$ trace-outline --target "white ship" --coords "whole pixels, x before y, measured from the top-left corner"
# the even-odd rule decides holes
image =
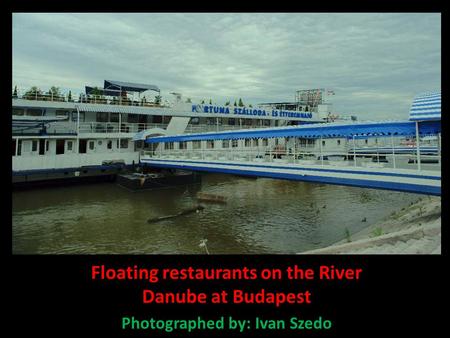
[[[171,93],[171,102],[162,99],[158,86],[105,80],[103,88],[85,86],[85,92],[78,94],[63,91],[53,87],[45,92],[35,87],[23,91],[14,87],[12,101],[12,154],[13,184],[23,184],[45,182],[56,180],[77,180],[83,178],[111,178],[126,167],[138,164],[141,151],[151,151],[154,145],[143,142],[148,136],[157,136],[251,128],[271,127],[326,122],[330,120],[331,112],[331,104],[323,102],[323,90],[308,91],[313,100],[301,101],[300,95],[294,106],[275,104],[262,104],[256,107],[232,104],[224,105],[186,102],[179,93]],[[344,151],[344,140],[335,142],[337,149],[332,149]],[[319,147],[315,144],[305,143],[305,147]]]

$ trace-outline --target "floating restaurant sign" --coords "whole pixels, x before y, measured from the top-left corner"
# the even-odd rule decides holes
[[[202,105],[192,105],[192,112],[200,113],[234,115],[239,115],[258,116],[265,117],[288,118],[296,118],[311,119],[313,116],[312,112],[285,111],[281,110],[275,110],[267,111],[264,109],[257,109],[242,107],[236,107],[232,108],[224,106]]]

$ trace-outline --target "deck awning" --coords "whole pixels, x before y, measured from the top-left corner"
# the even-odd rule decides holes
[[[414,100],[410,110],[410,121],[420,121],[441,120],[441,92],[436,92],[434,93],[430,93],[417,96]]]
[[[415,122],[411,121],[396,121],[394,122],[373,122],[342,124],[343,123],[333,123],[284,127],[253,129],[207,133],[195,134],[183,134],[171,136],[153,137],[146,140],[147,143],[156,143],[161,142],[211,140],[241,139],[252,138],[269,138],[288,137],[311,138],[342,138],[365,137],[375,137],[409,135],[415,135]],[[441,130],[441,125],[440,121],[419,122],[419,132],[421,135],[438,134]]]
[[[105,80],[104,83],[104,89],[107,90],[114,90],[132,92],[136,92],[140,93],[149,90],[160,92],[160,89],[156,86],[154,85],[142,84],[127,82],[109,80]]]
[[[167,135],[167,131],[165,129],[159,128],[150,128],[152,129],[147,129],[139,132],[133,136],[132,141],[140,141],[144,140],[153,135],[154,136],[156,136]]]
[[[120,90],[110,89],[105,89],[94,87],[89,86],[85,86],[85,91],[86,95],[96,95],[115,96],[119,96],[121,95],[121,91]]]

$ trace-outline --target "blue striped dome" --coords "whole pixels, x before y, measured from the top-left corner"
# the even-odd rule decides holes
[[[420,95],[415,98],[411,107],[409,119],[412,121],[441,120],[441,92],[434,92]]]

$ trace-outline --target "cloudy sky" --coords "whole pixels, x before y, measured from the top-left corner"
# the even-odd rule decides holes
[[[164,98],[169,98],[172,91],[179,92],[197,102],[211,99],[218,104],[241,97],[247,103],[293,101],[296,89],[323,88],[334,90],[335,95],[327,97],[333,102],[333,110],[339,113],[358,115],[360,119],[406,119],[412,99],[418,93],[439,90],[441,85],[441,15],[436,13],[385,14],[267,13],[262,14],[208,13],[190,14],[176,13],[138,14],[127,13],[83,14],[69,14],[22,13],[13,15],[13,84],[25,88],[36,85],[45,90],[53,85],[79,92],[85,85],[102,86],[104,79],[118,80],[159,85]]]

